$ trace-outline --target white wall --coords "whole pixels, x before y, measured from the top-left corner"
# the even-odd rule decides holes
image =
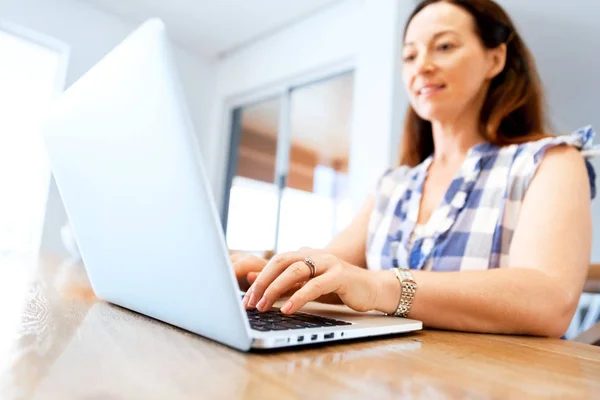
[[[549,110],[549,117],[556,133],[567,133],[586,125],[592,125],[599,136],[600,134],[600,79],[598,75],[600,68],[600,24],[600,2],[588,0],[577,0],[553,2],[550,8],[547,0],[499,0],[513,19],[526,43],[530,48],[536,61],[546,93]],[[592,213],[594,234],[592,248],[592,262],[600,262],[600,194],[592,203]],[[600,156],[592,161],[599,176],[595,184],[600,185]],[[600,137],[596,136],[595,144],[600,144]]]
[[[391,162],[392,148],[399,134],[390,120],[398,109],[404,110],[406,103],[394,93],[397,20],[401,9],[410,8],[402,2],[395,0],[347,0],[270,37],[240,50],[220,61],[218,66],[216,103],[211,120],[210,132],[214,140],[211,144],[213,157],[207,160],[217,204],[221,205],[229,139],[229,122],[228,107],[253,92],[267,92],[288,84],[294,84],[346,69],[354,69],[355,97],[356,104],[353,114],[352,147],[350,159],[350,184],[354,205],[361,203],[368,190],[372,188],[376,178]]]
[[[346,0],[288,28],[227,56],[219,62],[218,79],[218,94],[230,96],[274,84],[331,64],[354,57],[359,33],[355,30],[363,0]]]
[[[363,3],[359,22],[355,29],[361,33],[356,49],[356,60],[354,102],[349,168],[350,189],[354,210],[361,205],[366,195],[372,192],[379,176],[389,167],[394,164],[397,157],[397,148],[401,137],[405,111],[408,103],[408,99],[402,86],[399,71],[399,50],[404,22],[412,8],[412,3],[394,0],[368,0]]]
[[[69,0],[1,0],[0,5],[0,18],[59,40],[70,46],[70,57],[66,82],[67,87],[73,83],[130,33],[136,27],[125,22],[96,10],[80,2]],[[209,147],[204,144],[208,139],[207,133],[210,110],[214,93],[215,63],[201,59],[177,46],[175,50],[176,61],[187,97],[202,150],[206,152]],[[52,183],[49,194],[47,212],[42,242],[42,251],[62,253],[64,249],[60,241],[59,229],[67,220],[56,186]]]

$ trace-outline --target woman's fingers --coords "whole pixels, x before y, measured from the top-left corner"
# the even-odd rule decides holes
[[[236,253],[229,257],[237,279],[240,290],[247,291],[251,284],[247,279],[248,274],[252,272],[256,273],[261,271],[267,263],[267,261],[259,257],[253,255]]]
[[[304,282],[295,285],[289,290],[284,293],[281,297],[289,297],[293,295],[296,291],[304,285]],[[250,272],[247,277],[247,280],[250,285],[252,285],[256,279],[256,277],[260,274],[256,272]]]
[[[248,255],[246,254],[241,256],[236,257],[232,256],[231,260],[237,279],[245,278],[250,272],[260,272],[267,265],[267,261],[259,257],[252,255]]]
[[[328,294],[337,290],[338,284],[334,281],[335,274],[324,274],[310,280],[287,300],[281,308],[281,312],[287,314],[291,314],[297,311],[307,303],[317,299],[323,295]]]
[[[290,252],[274,255],[258,276],[255,281],[247,292],[244,301],[244,305],[249,308],[256,307],[257,304],[263,296],[264,292],[275,279],[288,267],[294,263],[302,260],[305,256],[300,252]]]
[[[258,276],[260,274],[257,272],[249,272],[247,276],[248,283],[252,285]]]
[[[287,268],[278,276],[274,280],[266,289],[262,297],[256,305],[256,308],[260,311],[264,311],[270,309],[275,302],[292,288],[300,283],[310,280],[311,270],[302,260],[294,263]]]

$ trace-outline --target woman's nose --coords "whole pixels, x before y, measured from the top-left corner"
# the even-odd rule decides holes
[[[432,72],[435,68],[434,60],[432,59],[431,55],[427,52],[422,54],[417,58],[416,63],[416,72],[419,74],[427,74]]]

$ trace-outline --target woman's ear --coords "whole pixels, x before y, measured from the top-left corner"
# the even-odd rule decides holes
[[[491,80],[503,71],[506,63],[507,51],[507,46],[504,42],[501,45],[495,48],[488,51],[489,63],[490,67],[488,69],[487,78]]]

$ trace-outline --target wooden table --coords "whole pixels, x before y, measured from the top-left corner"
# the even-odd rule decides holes
[[[192,334],[97,300],[92,293],[83,267],[44,256],[34,271],[26,263],[4,262],[0,268],[0,287],[3,321],[0,333],[0,399],[213,399],[285,399],[302,398],[313,399],[366,397],[372,399],[397,398],[471,398],[476,399],[505,398],[600,398],[600,348],[562,340],[471,334],[428,330],[385,339],[362,341],[283,352],[244,354]],[[31,271],[31,280],[22,271]],[[10,291],[14,299],[6,298]]]

